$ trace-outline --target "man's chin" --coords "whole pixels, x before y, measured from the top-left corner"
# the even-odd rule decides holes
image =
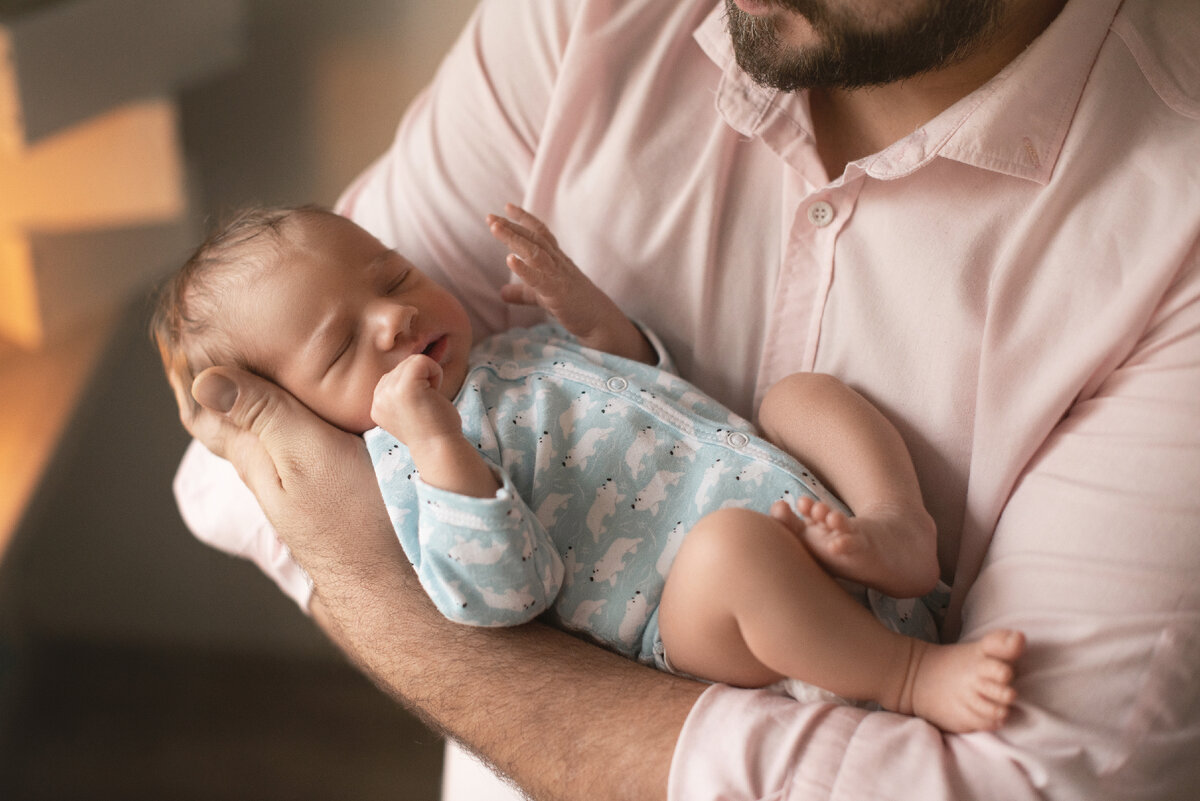
[[[994,30],[1002,0],[960,0],[941,4],[930,0],[908,19],[898,20],[890,31],[862,30],[855,18],[838,14],[819,2],[790,0],[785,6],[759,0],[726,0],[727,23],[738,65],[758,84],[784,91],[811,89],[856,89],[890,84],[953,65]],[[760,16],[745,11],[739,3],[768,7],[769,13]]]

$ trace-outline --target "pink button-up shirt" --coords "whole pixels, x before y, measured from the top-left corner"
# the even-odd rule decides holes
[[[971,637],[997,625],[1022,629],[1030,645],[1016,672],[1020,701],[1009,725],[995,734],[945,735],[920,719],[798,702],[766,692],[713,687],[697,703],[681,736],[672,769],[671,798],[1016,799],[1192,798],[1200,788],[1200,320],[1200,16],[1191,0],[1074,0],[1028,50],[993,80],[893,146],[828,177],[815,153],[806,95],[773,93],[752,83],[734,64],[719,8],[714,2],[485,1],[429,89],[406,114],[393,147],[345,194],[341,209],[453,287],[469,304],[480,333],[522,321],[495,296],[509,275],[481,217],[513,199],[547,219],[567,252],[633,316],[652,323],[687,376],[745,415],[767,386],[793,370],[834,373],[878,405],[900,429],[915,460],[928,507],[938,523],[942,570],[955,589],[945,635]],[[199,537],[255,559],[303,604],[307,589],[239,489],[208,477],[207,457],[193,449],[180,473],[180,505]],[[243,525],[216,524],[192,497],[201,491],[223,495]]]

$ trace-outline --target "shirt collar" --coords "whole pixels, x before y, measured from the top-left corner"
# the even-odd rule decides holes
[[[719,2],[695,31],[693,36],[704,52],[721,69],[722,74],[716,95],[717,109],[728,125],[745,136],[757,136],[762,126],[764,118],[780,91],[761,86],[753,81],[738,67],[726,27],[724,4]]]
[[[1072,0],[1041,36],[999,74],[916,131],[878,153],[859,160],[851,167],[881,180],[906,176],[939,156],[973,166],[1042,183],[1048,183],[1090,71],[1121,0]],[[746,136],[759,137],[797,169],[803,169],[797,149],[809,145],[813,137],[806,93],[784,93],[758,86],[737,66],[725,25],[723,4],[718,4],[694,34],[700,47],[723,72],[716,96],[717,110],[731,127]]]
[[[1200,40],[1200,14],[1196,13],[1195,0],[1124,0],[1111,29],[1125,43],[1146,79],[1163,102],[1178,113],[1191,119],[1200,119],[1200,50],[1195,46]]]

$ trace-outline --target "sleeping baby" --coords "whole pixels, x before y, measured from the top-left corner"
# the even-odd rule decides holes
[[[163,289],[153,326],[167,373],[183,387],[210,365],[238,365],[276,382],[333,425],[363,435],[398,537],[426,592],[447,618],[471,626],[511,626],[538,617],[661,670],[741,686],[816,687],[845,699],[921,716],[948,731],[992,730],[1003,723],[1014,699],[1013,666],[1025,646],[1021,633],[998,629],[970,643],[935,644],[928,616],[882,622],[847,589],[869,588],[878,608],[898,608],[890,598],[916,598],[936,585],[935,533],[904,444],[891,424],[859,395],[827,375],[794,374],[770,389],[759,412],[762,433],[673,373],[669,357],[652,332],[630,320],[563,252],[544,224],[517,206],[487,220],[490,232],[510,250],[506,263],[519,280],[502,288],[505,301],[542,307],[554,322],[474,341],[466,311],[454,295],[351,221],[317,207],[249,210],[212,235]],[[822,464],[820,481],[804,464]]]

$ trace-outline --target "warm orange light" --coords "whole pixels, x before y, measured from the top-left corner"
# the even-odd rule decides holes
[[[184,212],[182,167],[177,148],[176,114],[170,101],[160,100],[127,105],[28,146],[0,153],[0,222],[45,230],[102,227],[174,219]]]
[[[168,100],[151,100],[125,106],[27,146],[7,136],[7,148],[0,144],[0,336],[26,347],[36,347],[44,341],[47,304],[59,301],[72,306],[81,306],[78,300],[41,297],[38,288],[44,267],[36,262],[29,240],[30,233],[74,232],[176,221],[186,215],[186,196],[175,109]],[[118,302],[124,297],[116,292],[145,280],[144,272],[132,267],[128,276],[118,276],[111,301]]]
[[[232,66],[243,53],[243,0],[65,0],[61,2],[19,3],[0,20],[0,555],[115,324],[131,299],[183,253],[196,236],[186,203],[185,176],[175,109],[169,99],[177,90]]]
[[[59,346],[35,353],[18,351],[0,344],[0,558],[18,525],[22,512],[36,487],[39,476],[52,457],[61,432],[106,343],[106,335],[115,324],[107,319],[93,337],[81,337],[69,347]]]
[[[28,242],[20,232],[10,227],[2,227],[0,231],[0,336],[26,348],[36,347],[44,340],[41,320],[38,310],[36,284],[33,274]]]

